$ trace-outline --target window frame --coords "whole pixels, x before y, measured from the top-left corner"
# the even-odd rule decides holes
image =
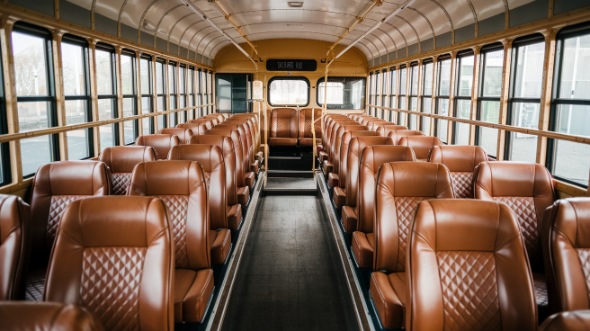
[[[366,90],[366,77],[348,76],[328,76],[328,83],[332,82],[339,83],[343,83],[343,91],[347,90],[346,85],[354,79],[358,81],[363,81],[363,86]],[[327,104],[326,109],[335,110],[364,110],[366,106],[365,93],[361,93],[363,94],[360,101],[361,105],[360,108],[344,107],[344,106],[349,105],[351,106],[354,104],[352,102],[346,103],[346,97],[347,93],[343,92],[343,97],[344,101],[342,102],[343,107],[336,108],[331,106],[335,104]],[[316,102],[319,107],[323,107],[325,103],[320,103],[320,84],[324,84],[325,77],[320,77],[316,82]],[[348,95],[350,96],[350,92]]]
[[[450,110],[451,106],[451,96],[453,93],[452,74],[453,76],[453,57],[449,54],[443,54],[437,58],[436,67],[435,88],[433,88],[433,92],[436,96],[436,102],[434,109],[435,114],[441,115],[440,99],[444,99],[447,103],[447,114],[441,116],[451,116]],[[434,125],[434,136],[438,137],[443,143],[448,143],[449,120],[441,119],[436,118]],[[449,73],[448,82],[449,80],[448,93],[445,95],[441,94],[442,84],[441,85],[443,71],[441,67],[445,61],[448,61],[449,68],[448,73]],[[445,136],[441,137],[440,127],[443,125],[446,126],[445,132]]]
[[[458,106],[460,101],[470,101],[470,108],[471,108],[473,100],[472,101],[473,91],[473,85],[475,78],[472,70],[471,77],[472,75],[471,90],[468,96],[464,96],[460,95],[461,83],[461,75],[462,59],[473,56],[473,62],[472,66],[474,69],[476,65],[476,58],[474,53],[471,49],[458,53],[455,62],[455,78],[456,76],[454,87],[453,85],[454,93],[453,102],[454,104],[452,117],[459,119],[466,119],[458,116],[459,107]],[[457,135],[458,131],[457,129],[459,125],[464,124],[453,120],[453,135],[451,140],[453,144],[457,144]],[[471,131],[471,124],[465,124],[468,128],[468,135]],[[468,138],[468,144],[469,142],[469,136]]]
[[[111,45],[103,43],[96,43],[96,51],[104,51],[110,53],[111,80],[112,88],[112,94],[99,94],[97,89],[97,99],[98,101],[107,99],[111,99],[112,104],[111,119],[118,119],[119,115],[118,110],[118,90],[116,66],[117,58],[115,47]],[[119,132],[120,128],[120,124],[118,122],[112,124],[113,136],[112,146],[119,146],[120,144]],[[100,126],[99,128],[99,139],[100,149],[103,150],[105,146],[100,145]],[[97,57],[95,54],[95,62]]]
[[[310,103],[310,91],[311,85],[309,81],[306,77],[302,76],[275,76],[268,80],[267,98],[269,105],[273,107],[307,107]],[[304,81],[307,85],[307,90],[306,95],[307,99],[305,104],[298,105],[296,104],[273,104],[271,98],[271,90],[270,86],[274,80],[285,80]]]
[[[125,94],[122,88],[121,90],[123,107],[122,112],[122,116],[126,118],[125,111],[125,99],[132,99],[132,104],[131,115],[129,116],[134,116],[138,114],[138,110],[137,99],[138,95],[137,72],[137,58],[135,52],[131,51],[132,50],[123,49],[121,53],[121,80],[123,79],[123,59],[122,61],[123,56],[128,56],[131,60],[131,75],[132,79],[131,86],[132,94]],[[133,141],[129,143],[126,143],[125,128],[125,123],[130,121],[122,122],[123,130],[123,141],[125,145],[132,145],[135,141],[139,135],[139,125],[138,120],[131,120],[132,124],[133,134]],[[123,81],[120,82],[123,86]]]

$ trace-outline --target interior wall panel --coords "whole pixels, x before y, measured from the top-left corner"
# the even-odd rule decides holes
[[[549,0],[537,0],[533,2],[510,10],[510,27],[514,27],[530,23],[540,19],[547,18],[548,12]]]
[[[55,13],[54,1],[45,1],[23,0],[8,0],[9,3],[25,8],[32,10],[51,17],[54,17]]]
[[[488,18],[479,22],[479,36],[482,36],[498,32],[505,31],[505,17],[504,13]]]
[[[590,0],[555,0],[554,3],[554,14],[556,15],[560,14],[577,9],[578,9],[590,6]]]
[[[60,19],[74,24],[88,28],[91,28],[91,14],[89,10],[85,8],[81,7],[70,2],[65,0],[60,0]]]
[[[460,42],[468,41],[475,38],[475,28],[474,24],[473,24],[460,28],[455,31],[455,43],[462,43]]]
[[[114,36],[117,36],[117,22],[111,19],[101,15],[97,14],[95,14],[95,30],[99,32],[100,32]]]

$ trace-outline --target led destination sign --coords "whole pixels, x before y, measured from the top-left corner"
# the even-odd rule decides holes
[[[266,70],[269,71],[316,71],[317,67],[317,60],[300,60],[278,59],[270,59],[266,61]]]

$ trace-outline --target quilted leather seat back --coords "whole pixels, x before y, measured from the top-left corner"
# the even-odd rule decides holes
[[[168,134],[177,136],[179,139],[181,144],[185,144],[189,141],[191,136],[194,134],[192,130],[185,128],[179,127],[175,127],[173,128],[164,128],[160,130],[161,135],[162,134]]]
[[[186,130],[190,130],[192,132],[188,135],[190,136],[189,141],[192,136],[204,134],[206,130],[208,130],[205,124],[201,123],[202,124],[187,122],[189,123],[182,123],[177,125],[177,128],[181,128]]]
[[[66,211],[59,231],[49,267],[44,300],[79,305],[87,309],[99,320],[106,330],[173,330],[173,298],[172,281],[174,266],[172,258],[171,236],[164,205],[159,199],[144,197],[115,197],[111,196],[74,201]]]
[[[210,226],[211,229],[228,228],[226,211],[227,205],[226,198],[225,167],[222,153],[219,147],[212,145],[198,145],[182,145],[173,147],[169,154],[169,160],[184,160],[197,161],[202,167],[206,182],[208,191],[208,202]]]
[[[91,331],[103,331],[102,325],[85,309],[76,305],[66,305],[53,302],[42,302],[5,301],[0,303],[0,318],[4,330],[49,330],[72,331],[78,330]]]
[[[440,163],[445,165],[450,170],[454,194],[456,198],[473,198],[473,173],[476,166],[482,162],[487,161],[487,156],[485,150],[479,146],[447,145],[434,146],[431,151],[429,158],[429,162]]]
[[[173,237],[175,248],[175,259],[177,268],[201,269],[210,268],[210,250],[208,238],[209,222],[207,199],[207,191],[204,174],[201,166],[198,162],[181,160],[173,161],[158,161],[139,164],[135,169],[132,175],[129,195],[149,196],[158,197],[164,202]]]
[[[542,238],[543,253],[547,278],[549,302],[552,313],[563,311],[590,309],[590,198],[570,198],[556,201],[548,210],[543,221]]]
[[[388,272],[405,272],[406,266],[407,240],[416,207],[420,201],[430,199],[453,198],[452,190],[448,171],[444,165],[421,162],[393,162],[383,164],[378,174],[375,201],[376,218],[375,223],[375,247],[374,270],[384,270]]]
[[[135,144],[139,146],[151,146],[154,150],[156,154],[156,159],[160,160],[167,159],[168,153],[171,147],[174,146],[179,145],[181,142],[178,136],[170,134],[152,134],[148,135],[144,135],[138,137]]]
[[[297,110],[293,108],[275,108],[271,110],[270,127],[270,137],[285,138],[298,138],[298,123]]]
[[[359,231],[367,233],[372,233],[375,219],[375,194],[377,175],[379,170],[383,164],[391,162],[404,161],[415,161],[415,155],[411,148],[403,146],[397,146],[379,145],[377,146],[368,146],[363,150],[360,162],[359,173],[359,191],[357,199],[358,217]]]
[[[330,148],[330,160],[333,165],[333,173],[340,173],[341,156],[340,158],[341,152],[342,140],[345,133],[352,130],[355,131],[367,130],[366,126],[359,125],[355,124],[351,125],[344,125],[336,124],[334,128],[336,131],[333,138],[333,142]]]
[[[109,167],[111,176],[111,194],[116,195],[126,195],[133,169],[138,163],[145,162],[154,161],[156,160],[155,153],[152,147],[142,146],[114,146],[105,148],[99,156],[99,161],[103,162]]]
[[[434,146],[438,146],[442,145],[441,140],[437,137],[425,136],[421,136],[412,136],[402,137],[399,141],[399,145],[411,147],[414,151],[416,155],[417,160],[426,162],[431,150]]]
[[[321,124],[321,115],[322,111],[321,108],[302,108],[299,113],[299,135],[300,145],[304,145],[309,146],[313,144],[312,123],[312,112],[313,112],[315,124],[315,131],[316,139],[322,139]]]
[[[204,125],[207,131],[213,129],[214,125],[212,119],[200,118],[198,119],[191,120],[187,123],[190,124]]]
[[[340,147],[339,160],[339,169],[338,173],[339,181],[339,186],[344,188],[347,183],[348,171],[348,156],[350,148],[350,143],[353,138],[360,137],[370,137],[379,136],[376,132],[368,130],[362,130],[356,131],[348,131],[344,133]]]
[[[106,164],[99,161],[59,161],[46,164],[40,167],[36,174],[32,185],[31,206],[31,227],[32,257],[45,264],[54,241],[55,235],[63,213],[70,202],[76,200],[94,196],[101,196],[108,195],[110,191],[110,180]]]
[[[239,134],[237,130],[225,129],[214,129],[206,131],[206,135],[219,135],[229,137],[232,141],[234,147],[234,151],[236,167],[236,178],[237,186],[243,187],[246,186],[245,179],[245,173],[248,168],[244,168],[245,164],[244,159],[243,146]]]
[[[380,136],[382,136],[387,137],[391,131],[404,130],[408,130],[407,126],[393,124],[389,123],[390,124],[380,124],[376,127],[375,131],[377,131]]]
[[[227,204],[231,206],[232,205],[238,204],[238,201],[236,189],[236,167],[234,146],[231,138],[220,135],[204,135],[202,136],[192,136],[190,144],[196,144],[213,145],[219,147],[221,150],[224,162],[226,180],[225,178],[227,200]]]
[[[533,270],[540,271],[542,259],[539,236],[540,223],[546,208],[552,205],[555,199],[552,179],[548,170],[540,164],[509,161],[497,161],[493,162],[482,162],[475,171],[474,184],[474,194],[476,199],[492,200],[506,203],[516,214],[524,238],[529,259]]]
[[[20,197],[9,195],[0,194],[0,261],[3,261],[0,265],[0,301],[5,300],[10,300],[23,299],[24,281],[24,273],[25,261],[28,251],[28,228],[30,220],[30,210],[29,205],[22,201]]]
[[[359,136],[351,139],[349,146],[349,150],[347,158],[347,171],[348,175],[346,177],[346,205],[353,207],[357,207],[357,201],[359,186],[359,171],[361,154],[367,146],[384,145],[392,145],[392,141],[390,138],[378,136]]]
[[[464,200],[444,200],[423,201],[418,206],[409,241],[408,268],[409,293],[410,303],[406,310],[406,329],[411,330],[537,330],[537,313],[531,273],[517,222],[507,206],[490,201]]]
[[[402,137],[413,136],[422,136],[424,135],[421,131],[417,130],[394,130],[389,132],[388,137],[389,137],[393,140],[394,144],[394,145],[398,145]]]

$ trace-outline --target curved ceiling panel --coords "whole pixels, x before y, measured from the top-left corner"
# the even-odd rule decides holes
[[[533,0],[386,0],[381,2],[377,0],[211,0],[66,0],[76,5],[123,24],[131,26],[164,39],[210,58],[214,58],[217,52],[230,42],[241,43],[269,39],[308,39],[335,42],[341,38],[341,45],[348,45],[356,40],[402,6],[408,6],[363,38],[362,43],[356,45],[370,60],[442,34],[450,32],[497,15],[503,15],[506,11],[535,1]]]

